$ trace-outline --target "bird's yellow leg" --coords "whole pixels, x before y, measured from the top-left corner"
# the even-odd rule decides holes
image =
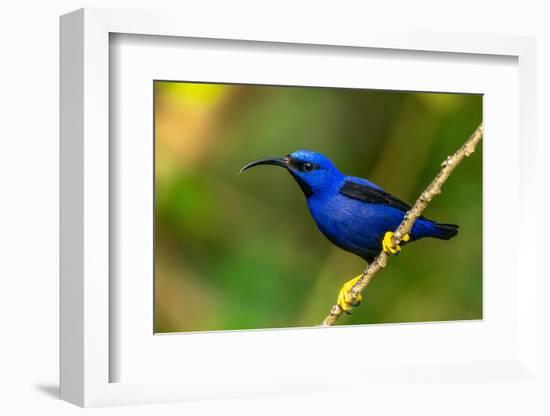
[[[391,239],[392,239],[394,233],[390,231],[387,231],[384,236],[383,240],[382,241],[382,247],[384,252],[388,254],[395,254],[401,251],[401,247],[399,246],[399,242],[395,247],[392,243]],[[402,239],[401,241],[407,242],[410,238],[409,234],[406,234]]]
[[[351,296],[349,292],[356,282],[362,277],[362,273],[354,278],[346,282],[342,287],[339,292],[337,302],[338,306],[345,312],[349,314],[353,306],[358,306],[362,300],[362,296],[360,295],[357,296],[355,301],[353,303]]]
[[[337,302],[338,306],[345,312],[349,314],[353,306],[358,306],[362,299],[362,295],[357,295],[356,300],[352,302],[352,298],[349,292],[358,280],[362,277],[363,273],[345,283],[339,291]],[[391,240],[394,233],[390,231],[385,233],[382,243],[383,250],[388,254],[395,254],[400,252],[401,248],[398,244],[394,246]],[[406,242],[410,240],[409,234],[407,234],[400,240]]]

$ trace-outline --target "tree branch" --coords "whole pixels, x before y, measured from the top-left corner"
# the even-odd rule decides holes
[[[475,150],[483,135],[483,125],[481,125],[473,132],[469,138],[454,154],[450,156],[441,164],[442,168],[435,178],[419,197],[412,208],[405,215],[402,222],[395,231],[391,241],[394,246],[398,244],[406,234],[410,232],[416,220],[422,213],[432,199],[437,195],[441,193],[441,188],[452,172],[464,158],[470,156]],[[367,286],[376,273],[386,267],[389,256],[382,250],[372,263],[371,262],[363,272],[360,278],[350,290],[349,293],[352,302],[355,302],[360,294]],[[334,325],[344,311],[335,303],[321,325],[322,326],[330,326]]]

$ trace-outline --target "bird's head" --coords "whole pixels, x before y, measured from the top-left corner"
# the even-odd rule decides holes
[[[273,165],[286,168],[296,181],[306,196],[307,197],[327,191],[339,184],[343,176],[332,163],[329,159],[322,154],[307,150],[299,150],[280,158],[273,158],[257,160],[246,165],[241,169],[241,172],[258,165]]]

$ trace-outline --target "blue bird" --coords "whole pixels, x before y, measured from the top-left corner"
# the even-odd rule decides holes
[[[338,170],[329,159],[322,154],[306,150],[298,150],[282,158],[261,159],[245,165],[240,172],[259,165],[273,165],[286,168],[304,193],[310,213],[320,231],[335,245],[362,258],[368,262],[372,261],[382,249],[389,254],[396,254],[402,249],[398,246],[392,246],[391,239],[393,232],[400,224],[405,214],[412,207],[365,179],[345,175]],[[458,225],[438,223],[422,216],[416,220],[409,235],[405,236],[401,242],[406,243],[429,237],[447,240],[455,236],[458,231]],[[360,302],[360,298],[353,304],[348,294],[349,290],[361,276],[360,275],[344,284],[338,296],[337,304],[347,313]]]

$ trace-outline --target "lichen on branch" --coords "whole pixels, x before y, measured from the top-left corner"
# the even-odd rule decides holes
[[[475,150],[483,135],[483,126],[481,123],[478,128],[474,131],[465,143],[452,155],[447,157],[441,164],[442,169],[425,190],[420,195],[413,206],[405,215],[402,222],[394,232],[391,243],[395,246],[410,232],[417,218],[419,218],[424,210],[435,196],[441,193],[442,187],[454,169],[461,163],[463,159],[471,155]],[[352,303],[354,302],[367,286],[373,277],[381,270],[386,267],[389,256],[382,250],[372,263],[371,262],[363,272],[359,279],[350,290],[349,293]],[[344,312],[336,303],[332,307],[329,313],[320,326],[333,326]]]

